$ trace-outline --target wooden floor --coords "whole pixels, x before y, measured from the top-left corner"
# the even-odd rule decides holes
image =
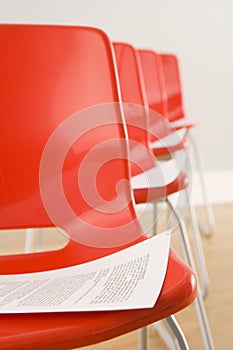
[[[205,303],[214,340],[216,350],[233,350],[233,251],[233,204],[216,206],[214,208],[216,224],[214,235],[208,238],[202,237],[208,267],[210,282],[210,291]],[[185,334],[191,349],[200,350],[204,349],[204,347],[194,307],[193,305],[177,314],[176,317]],[[137,331],[118,338],[93,346],[82,348],[87,350],[106,350],[125,349],[129,350],[137,349]],[[167,348],[155,330],[151,325],[149,330],[150,342],[150,349],[158,349],[162,350]],[[11,253],[15,252],[15,245],[9,244],[9,237],[8,239],[3,231],[0,235],[0,254],[5,253]],[[18,243],[18,251],[21,251],[24,243],[24,238],[13,232],[11,239],[13,238],[15,243]],[[47,246],[54,243],[51,238],[47,238],[46,242]],[[57,237],[57,244],[63,244],[63,238]],[[203,211],[201,207],[198,210],[199,217],[203,216]],[[44,239],[43,244],[46,244]]]

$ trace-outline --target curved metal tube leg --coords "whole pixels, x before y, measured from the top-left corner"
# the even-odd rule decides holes
[[[141,350],[147,350],[148,348],[148,327],[144,327],[140,329],[139,330],[139,335],[138,333],[139,338],[139,342],[138,346],[139,345],[138,349]]]
[[[174,337],[175,337],[171,329],[169,327],[169,330],[167,329],[168,327],[164,327],[168,325],[163,323],[165,323],[165,320],[160,320],[162,321],[155,322],[153,325],[154,328],[163,341],[166,345],[169,350],[177,350],[177,348],[174,343]],[[162,322],[163,324],[163,325],[161,324]]]
[[[197,296],[195,301],[195,305],[202,335],[205,347],[206,350],[214,350],[214,345],[211,333],[209,326],[209,324],[204,305],[200,287],[198,284],[197,289]],[[195,266],[191,248],[190,245],[189,240],[186,229],[184,224],[181,220],[180,222],[179,216],[168,199],[167,198],[167,202],[169,206],[173,212],[178,223],[181,235],[186,260],[190,267],[195,271],[196,271],[196,267]]]
[[[214,227],[215,223],[212,207],[209,202],[207,194],[203,170],[202,163],[199,150],[195,140],[194,139],[189,132],[188,137],[191,142],[191,144],[193,151],[198,172],[199,176],[202,194],[208,222],[208,226],[207,227],[200,223],[201,224],[199,224],[202,230],[205,235],[210,236],[213,232]]]
[[[178,346],[178,349],[183,350],[189,350],[189,347],[186,339],[177,321],[173,315],[171,315],[165,319],[166,324],[167,324],[175,338],[175,342]]]
[[[173,315],[161,321],[154,323],[153,325],[155,329],[159,335],[163,340],[169,350],[175,350],[180,349],[184,350],[189,349],[186,339],[183,333],[174,316]],[[163,323],[163,325],[160,324]]]

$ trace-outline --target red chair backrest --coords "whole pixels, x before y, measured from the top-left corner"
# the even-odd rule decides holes
[[[147,93],[144,82],[144,77],[139,52],[131,45],[123,43],[114,43],[121,91],[122,99],[125,104],[125,116],[129,137],[130,139],[140,144],[145,148],[146,152],[140,152],[136,146],[131,145],[130,150],[131,158],[142,165],[144,171],[153,167],[156,165],[155,159],[150,147],[150,143],[158,140],[170,134],[172,130],[166,118],[156,111],[148,107]],[[139,169],[131,165],[131,171],[133,175],[139,172]],[[130,108],[129,103],[135,104]],[[128,110],[126,112],[126,106]],[[133,124],[136,127],[132,127]]]
[[[149,121],[148,107],[141,67],[138,53],[132,45],[124,43],[114,43],[114,48],[115,52],[119,78],[122,100],[124,103],[124,111],[130,143],[130,154],[132,175],[133,175],[151,168],[155,166],[155,159],[149,148],[150,136],[148,132],[150,126]],[[141,165],[141,169],[136,166],[136,164]]]
[[[140,57],[143,75],[146,93],[149,106],[153,110],[159,113],[167,119],[167,95],[166,90],[162,68],[162,64],[160,55],[155,52],[151,50],[138,50]]]
[[[2,53],[0,57],[0,74],[1,78],[0,91],[1,100],[0,157],[0,228],[46,227],[56,224],[51,218],[55,215],[61,196],[65,194],[71,208],[71,212],[81,219],[77,228],[84,235],[88,233],[82,222],[98,227],[108,228],[126,224],[136,218],[129,181],[128,150],[125,140],[125,128],[122,122],[122,115],[119,105],[99,107],[83,111],[83,109],[97,105],[120,101],[113,58],[113,50],[107,35],[98,29],[81,27],[26,25],[0,25],[0,44]],[[39,172],[44,160],[44,152],[46,144],[56,129],[68,120],[76,121],[64,125],[68,126],[68,134],[61,128],[54,146],[47,176],[48,183],[40,184]],[[63,147],[75,136],[75,140],[70,146],[62,164],[62,180],[64,193],[54,191],[53,180],[61,174],[53,173],[61,159]],[[41,186],[50,189],[48,196],[54,206],[54,213],[48,215],[41,197]],[[68,231],[72,228],[72,215],[65,213],[60,222],[62,228]],[[89,173],[84,172],[80,181],[77,174],[89,168]],[[106,216],[105,205],[113,208]],[[117,186],[123,179],[127,181],[121,186]],[[92,189],[96,188],[96,193],[92,194]],[[80,116],[75,115],[81,111]],[[101,147],[95,149],[96,145]]]
[[[178,60],[176,56],[171,54],[160,54],[162,65],[165,84],[167,95],[167,113],[169,121],[171,122],[184,117],[183,105],[182,98],[182,92]]]

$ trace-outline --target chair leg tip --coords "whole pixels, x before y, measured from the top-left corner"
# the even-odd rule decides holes
[[[213,235],[214,231],[214,225],[212,226],[207,226],[209,227],[199,224],[199,227],[201,232],[203,236],[207,237],[211,237]]]

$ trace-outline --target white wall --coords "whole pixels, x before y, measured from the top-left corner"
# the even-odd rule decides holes
[[[229,0],[198,0],[194,1],[182,0],[68,0],[0,0],[0,22],[68,24],[97,26],[105,30],[113,40],[127,41],[137,46],[152,48],[156,50],[175,52],[180,57],[185,106],[188,115],[201,119],[201,125],[195,133],[201,149],[206,172],[233,171],[233,120],[233,47],[232,43],[233,31],[233,2]]]

